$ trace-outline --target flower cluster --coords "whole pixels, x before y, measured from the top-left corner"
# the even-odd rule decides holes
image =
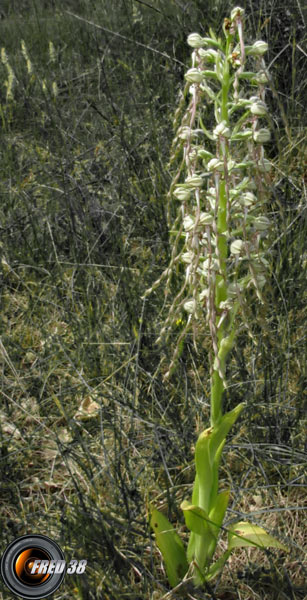
[[[266,41],[257,41],[251,46],[245,46],[243,36],[243,9],[235,8],[224,24],[225,40],[218,39],[211,30],[210,37],[202,37],[196,33],[189,35],[187,41],[192,49],[191,67],[185,73],[186,91],[190,101],[178,128],[173,145],[173,157],[184,154],[180,167],[173,180],[169,196],[170,203],[178,202],[178,215],[170,229],[177,234],[174,242],[171,264],[148,293],[165,277],[169,280],[173,268],[180,261],[184,265],[185,277],[181,290],[172,304],[160,337],[167,335],[178,318],[178,313],[183,309],[188,317],[184,334],[194,321],[205,315],[212,337],[215,359],[220,375],[223,379],[223,368],[218,359],[218,341],[227,335],[225,324],[233,319],[238,307],[244,300],[244,290],[254,286],[258,298],[262,301],[262,289],[265,283],[267,262],[264,257],[263,244],[270,228],[270,221],[262,212],[266,197],[266,182],[271,165],[265,156],[263,145],[270,141],[270,132],[267,126],[268,111],[265,101],[265,85],[268,79],[263,57],[267,49]]]

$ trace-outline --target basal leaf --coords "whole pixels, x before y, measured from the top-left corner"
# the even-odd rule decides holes
[[[275,538],[266,532],[263,528],[247,522],[240,522],[233,524],[229,527],[228,540],[228,549],[230,550],[237,547],[253,546],[263,548],[275,547],[288,552],[289,549]]]
[[[171,586],[174,587],[181,582],[188,570],[188,564],[183,544],[180,538],[169,521],[161,512],[154,508],[151,508],[150,525],[155,534],[158,547],[162,554],[165,564],[168,580]]]

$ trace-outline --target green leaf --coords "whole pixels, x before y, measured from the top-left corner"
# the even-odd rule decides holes
[[[246,404],[242,403],[235,407],[232,411],[230,411],[223,416],[219,424],[214,427],[211,434],[210,439],[210,458],[213,462],[217,451],[219,447],[225,439],[228,433],[232,426],[236,421]]]
[[[226,440],[224,440],[219,447],[216,452],[213,462],[212,470],[213,480],[211,492],[210,496],[209,509],[209,513],[214,506],[217,500],[218,495],[219,479],[219,469],[221,458],[222,453]]]
[[[210,527],[215,537],[217,537],[224,519],[228,504],[230,491],[226,490],[220,493],[219,493],[215,501],[215,503],[211,510],[209,514]]]
[[[262,528],[248,522],[240,522],[233,524],[229,527],[228,540],[228,549],[231,550],[236,547],[240,547],[253,546],[263,548],[274,547],[289,552],[289,549],[275,538],[269,534]]]
[[[191,504],[187,501],[183,501],[180,506],[183,511],[186,524],[189,530],[199,535],[203,535],[210,536],[209,528],[208,523],[208,516],[205,510],[204,510],[198,506]]]
[[[213,431],[212,426],[202,432],[199,436],[195,446],[195,458],[196,470],[198,481],[198,505],[207,512],[209,511],[211,491],[214,483],[214,480],[211,460],[210,462],[209,444]],[[194,504],[194,497],[193,502]]]
[[[162,554],[165,563],[168,580],[171,586],[174,587],[181,582],[189,568],[183,544],[180,538],[169,521],[161,512],[154,508],[151,508],[150,519],[150,525],[155,534],[158,547]]]

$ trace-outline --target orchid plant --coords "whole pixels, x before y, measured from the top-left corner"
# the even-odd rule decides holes
[[[213,560],[228,505],[230,490],[219,491],[219,466],[227,435],[245,406],[241,403],[229,412],[223,413],[222,403],[226,380],[226,364],[235,340],[239,318],[244,318],[245,291],[253,287],[261,303],[268,265],[265,255],[265,243],[271,222],[262,212],[267,196],[267,179],[271,165],[265,156],[263,144],[270,140],[270,130],[263,124],[270,121],[265,100],[265,91],[268,75],[263,58],[268,46],[265,41],[257,41],[252,45],[244,45],[244,10],[236,6],[223,24],[224,39],[217,38],[210,29],[210,37],[202,37],[196,33],[189,35],[187,42],[192,49],[192,65],[185,74],[186,84],[181,104],[185,107],[187,95],[189,100],[173,143],[173,157],[181,156],[181,162],[171,185],[168,212],[170,230],[174,236],[169,267],[146,293],[145,298],[166,278],[167,285],[179,262],[185,267],[184,283],[172,304],[160,336],[165,338],[178,321],[181,311],[186,312],[186,322],[179,336],[173,358],[166,377],[173,372],[186,333],[203,319],[209,329],[212,345],[211,378],[211,425],[199,435],[195,448],[195,466],[196,472],[191,501],[183,500],[181,507],[190,536],[187,548],[166,517],[153,506],[150,510],[150,524],[165,562],[169,582],[172,588],[191,576],[196,586],[211,580],[220,572],[234,548],[248,546],[264,548],[274,547],[287,551],[286,547],[260,527],[248,522],[240,521],[227,527],[228,547],[219,559]],[[170,216],[174,199],[179,209],[173,225]]]

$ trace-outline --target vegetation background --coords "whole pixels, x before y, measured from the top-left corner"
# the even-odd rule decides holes
[[[189,32],[207,33],[209,25],[218,33],[234,5],[227,0],[1,0],[1,16],[0,110],[1,402],[0,407],[1,553],[14,538],[27,533],[46,533],[61,545],[67,558],[88,559],[86,575],[66,578],[54,599],[107,600],[177,598],[176,592],[169,592],[162,562],[148,527],[147,506],[153,500],[184,533],[179,503],[190,494],[193,478],[193,444],[199,431],[207,426],[209,413],[208,334],[200,328],[198,353],[188,337],[178,367],[168,384],[162,381],[174,349],[172,340],[166,347],[155,345],[169,302],[160,288],[144,302],[141,297],[168,264],[170,250],[165,211],[166,196],[172,175],[167,166],[173,134],[172,123],[191,52],[185,41]],[[273,125],[272,143],[268,145],[268,156],[273,161],[272,196],[266,209],[274,228],[269,254],[271,273],[264,306],[251,302],[248,317],[253,339],[243,327],[232,355],[228,376],[230,386],[225,401],[228,409],[243,399],[248,405],[227,445],[221,476],[232,489],[232,503],[227,515],[228,522],[247,515],[290,545],[290,554],[241,549],[230,560],[219,580],[206,590],[197,590],[188,598],[226,600],[299,599],[305,597],[303,564],[306,499],[303,476],[306,465],[304,392],[306,388],[306,271],[306,173],[303,169],[306,145],[306,75],[305,14],[300,0],[243,0],[247,43],[263,38],[269,45],[267,60],[273,81],[266,94]],[[11,597],[2,585],[1,599]]]

